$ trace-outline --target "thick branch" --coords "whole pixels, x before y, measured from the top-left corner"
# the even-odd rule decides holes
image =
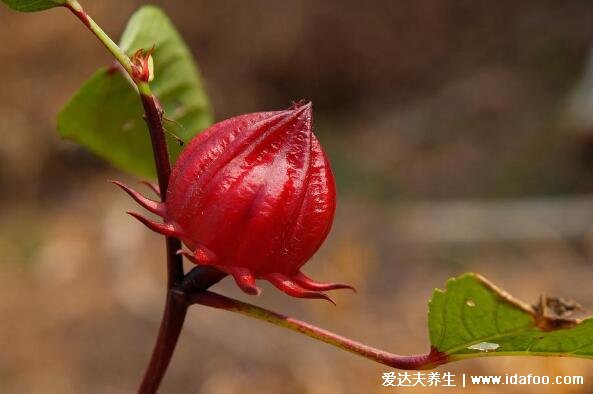
[[[178,293],[178,297],[192,303],[204,305],[237,313],[270,323],[297,332],[339,348],[391,367],[399,369],[411,370],[430,369],[447,362],[447,356],[433,349],[427,354],[404,356],[391,353],[369,346],[302,321],[281,314],[208,291],[192,294],[184,294]]]
[[[140,387],[138,391],[139,394],[151,394],[156,393],[167,369],[173,354],[185,320],[188,305],[176,297],[172,297],[172,293],[168,292],[167,300],[154,350]]]

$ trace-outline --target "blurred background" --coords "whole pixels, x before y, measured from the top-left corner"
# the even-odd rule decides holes
[[[243,295],[227,279],[215,287],[217,291],[287,313],[367,343],[403,354],[426,352],[429,344],[426,326],[427,301],[435,287],[442,287],[448,277],[476,270],[515,295],[533,304],[541,293],[572,298],[593,312],[593,109],[593,74],[587,75],[589,51],[593,42],[593,3],[585,0],[493,1],[482,0],[266,1],[162,1],[156,1],[172,18],[196,56],[218,119],[252,111],[280,109],[301,98],[313,99],[317,133],[333,164],[339,188],[339,206],[332,234],[305,271],[320,280],[340,280],[357,286],[358,294],[335,292],[338,308],[323,302],[292,300],[263,283],[264,294],[258,299]],[[72,16],[60,9],[25,16],[0,7],[0,257],[0,394],[134,393],[150,354],[161,316],[165,273],[163,244],[159,238],[123,213],[135,205],[105,180],[113,178],[134,182],[73,143],[59,139],[55,130],[55,115],[81,83],[110,57]],[[187,326],[162,387],[162,393],[371,393],[404,390],[381,387],[384,367],[281,329],[225,312],[196,307],[190,311]],[[591,393],[593,389],[593,364],[590,360],[504,357],[463,362],[439,367],[440,373],[585,375],[585,386],[537,386],[539,392]],[[144,1],[86,1],[86,9],[114,38],[120,35],[130,14]],[[504,387],[507,392],[534,392],[534,386]],[[491,388],[473,387],[465,390],[488,393]],[[411,393],[439,390],[414,388]]]

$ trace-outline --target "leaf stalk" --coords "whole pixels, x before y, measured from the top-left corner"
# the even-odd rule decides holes
[[[447,355],[433,348],[427,354],[413,355],[399,355],[369,346],[297,319],[287,316],[247,303],[243,302],[209,291],[190,294],[177,293],[178,297],[192,304],[198,304],[232,312],[272,324],[305,335],[309,337],[393,368],[405,370],[414,370],[431,369],[448,361]]]

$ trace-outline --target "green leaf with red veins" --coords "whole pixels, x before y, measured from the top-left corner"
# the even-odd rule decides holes
[[[142,117],[143,111],[133,84],[125,78],[117,68],[109,67],[100,70],[91,77],[65,106],[58,118],[58,130],[62,137],[72,139],[119,168],[137,175],[154,178],[155,174],[149,135]],[[212,123],[212,110],[197,68],[187,47],[167,16],[155,6],[143,6],[132,16],[123,34],[120,45],[130,57],[139,49],[148,50],[155,46],[152,56],[154,63],[154,79],[150,84],[152,91],[160,100],[166,115],[165,128],[185,142]],[[176,139],[169,136],[168,144],[172,162],[174,162],[182,148]]]

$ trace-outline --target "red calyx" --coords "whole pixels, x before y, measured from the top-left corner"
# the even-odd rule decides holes
[[[288,295],[303,298],[321,298],[334,302],[321,291],[352,287],[344,284],[315,282],[299,270],[312,257],[329,233],[334,216],[336,201],[335,183],[328,160],[312,130],[311,103],[295,103],[292,108],[282,111],[253,113],[235,117],[215,124],[194,138],[183,151],[172,171],[165,204],[150,200],[120,183],[115,182],[145,208],[164,219],[163,223],[154,222],[136,213],[131,214],[156,232],[180,238],[191,252],[181,252],[196,264],[211,265],[231,275],[242,290],[249,294],[259,294],[260,290],[255,283],[256,278],[267,280]]]

